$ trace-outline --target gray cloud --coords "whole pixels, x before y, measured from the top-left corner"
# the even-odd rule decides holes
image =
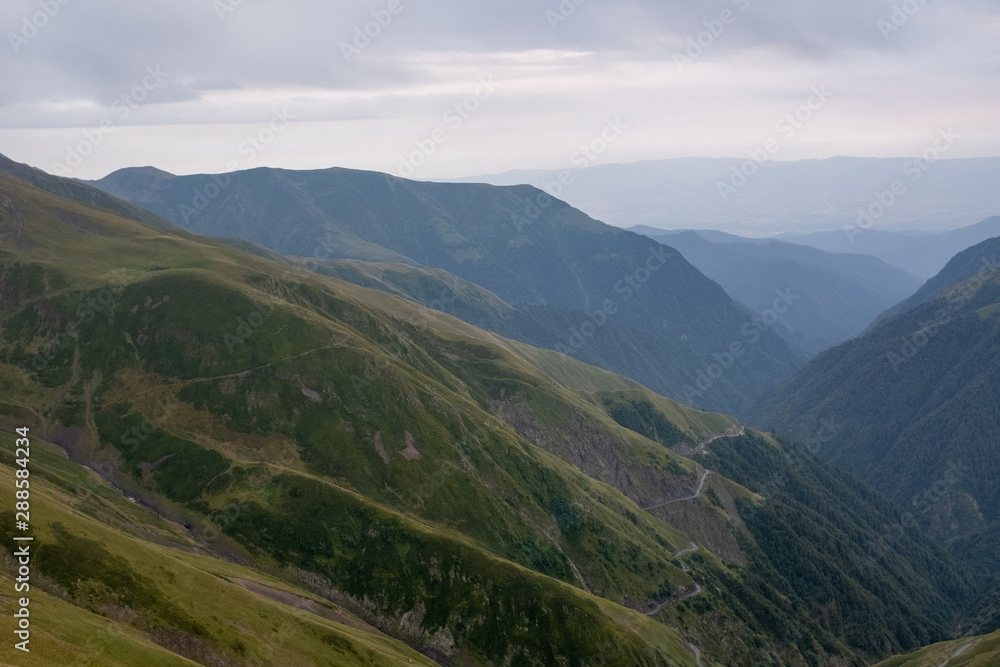
[[[17,81],[21,98],[39,95],[58,84],[58,95],[89,95],[98,100],[112,98],[132,85],[136,70],[156,62],[176,72],[180,81],[228,80],[242,86],[306,85],[325,87],[378,87],[401,82],[416,68],[405,60],[411,52],[484,52],[559,49],[643,54],[654,41],[669,49],[681,48],[688,38],[705,29],[702,22],[716,19],[723,10],[734,11],[737,21],[724,36],[724,49],[743,49],[765,46],[820,57],[832,57],[845,50],[863,48],[881,51],[913,47],[932,48],[934,41],[1000,16],[997,5],[985,2],[926,3],[909,26],[891,40],[883,39],[876,22],[891,16],[895,0],[850,0],[834,3],[824,0],[717,0],[708,4],[695,0],[587,0],[553,30],[545,13],[576,5],[570,0],[513,0],[503,3],[471,3],[458,0],[399,0],[403,9],[351,66],[343,60],[339,47],[388,5],[388,1],[327,3],[320,0],[294,0],[282,3],[246,0],[220,18],[209,0],[160,0],[145,4],[115,0],[70,1],[17,56],[4,58],[5,81]],[[18,20],[38,10],[37,2],[22,1],[7,3],[1,24],[17,33]]]
[[[276,103],[295,104],[303,121],[392,120],[419,128],[427,124],[483,72],[495,73],[506,85],[504,94],[491,103],[491,114],[511,118],[534,116],[531,127],[542,128],[568,115],[593,117],[611,111],[599,91],[613,87],[622,105],[645,117],[668,97],[678,120],[702,116],[711,123],[719,98],[748,111],[767,103],[786,104],[800,96],[804,82],[837,81],[842,94],[871,109],[912,91],[915,76],[927,90],[954,89],[957,73],[968,90],[995,102],[1000,46],[1000,5],[986,0],[841,0],[620,0],[512,0],[502,3],[473,3],[457,0],[398,0],[402,10],[348,63],[341,48],[376,18],[386,19],[389,0],[289,0],[156,0],[140,3],[117,0],[70,0],[14,53],[10,40],[40,9],[39,2],[57,4],[59,0],[16,0],[5,3],[0,14],[6,44],[0,45],[0,129],[88,127],[107,115],[112,104],[141,84],[148,66],[170,72],[168,86],[153,91],[123,125],[155,125],[252,123]],[[726,11],[734,17],[683,77],[673,67],[673,59]],[[939,115],[962,121],[969,100],[950,106],[938,98]],[[920,9],[889,33],[894,7],[908,3]],[[746,133],[763,120],[748,117]],[[219,16],[218,5],[232,9]]]

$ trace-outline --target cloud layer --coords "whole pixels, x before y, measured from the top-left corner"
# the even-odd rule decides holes
[[[244,166],[324,167],[343,166],[395,171],[401,159],[426,147],[418,177],[457,176],[516,168],[559,167],[610,118],[619,118],[629,129],[602,160],[617,161],[689,155],[738,156],[769,137],[777,123],[807,100],[811,86],[828,85],[836,97],[805,124],[777,159],[855,155],[907,155],[943,124],[958,127],[965,139],[954,156],[1000,155],[1000,129],[994,119],[1000,106],[1000,7],[993,1],[848,0],[836,3],[807,0],[548,0],[471,3],[454,0],[292,0],[157,0],[143,4],[118,0],[17,0],[4,3],[0,19],[7,43],[0,46],[0,152],[47,169],[85,151],[72,175],[91,178],[123,166],[154,163],[174,172],[221,171],[243,142],[262,130],[277,108],[295,116],[291,126]],[[496,81],[496,93],[462,111],[484,76]],[[163,85],[148,86],[150,68],[164,75]],[[444,117],[456,105],[462,117],[459,127]]]

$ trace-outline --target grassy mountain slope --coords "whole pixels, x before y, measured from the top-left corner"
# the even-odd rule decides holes
[[[94,185],[153,211],[196,233],[249,240],[281,253],[314,260],[352,259],[440,268],[487,289],[508,304],[532,306],[529,317],[508,321],[505,334],[629,376],[661,393],[710,410],[738,413],[755,397],[799,366],[798,358],[771,330],[749,329],[749,317],[716,285],[672,250],[643,237],[603,224],[529,186],[500,188],[486,185],[418,183],[375,173],[336,169],[300,172],[260,169],[221,176],[166,177],[150,170],[121,170]],[[745,347],[721,374],[713,372],[719,356],[725,358],[735,342]]]
[[[798,590],[774,571],[806,567],[817,551],[829,559],[843,546],[816,539],[813,550],[759,551],[739,508],[765,499],[677,454],[736,427],[734,420],[679,405],[630,381],[547,350],[527,347],[387,293],[333,280],[208,239],[156,230],[0,176],[0,198],[6,202],[0,229],[0,414],[8,424],[26,425],[67,452],[78,476],[84,463],[172,525],[182,525],[183,547],[236,562],[269,579],[325,600],[441,664],[691,665],[695,658],[686,641],[702,646],[707,659],[723,664],[856,664],[947,637],[937,616],[956,615],[963,596],[938,582],[954,565],[900,545],[894,550],[919,580],[912,588],[888,587],[873,594],[881,604],[911,610],[923,596],[923,582],[933,587],[934,616],[914,612],[900,630],[873,619],[864,635],[802,610],[841,602]],[[191,597],[175,592],[170,607],[135,598],[122,601],[133,629],[163,647],[158,627],[205,639],[198,649],[232,656],[224,608],[197,627],[182,614]],[[127,554],[129,568],[90,545],[95,583],[84,591],[66,581],[76,605],[104,604],[103,573],[154,581],[154,555]],[[38,521],[56,556],[80,545],[72,521]],[[859,504],[858,490],[840,486],[829,503],[842,511]],[[84,514],[112,528],[121,527],[121,517],[89,506]],[[823,513],[802,519],[814,534],[823,534]],[[162,546],[164,536],[139,525],[138,537]],[[58,488],[74,495],[80,483],[71,479]],[[858,543],[874,536],[859,530]]]
[[[99,207],[131,220],[138,221],[155,228],[170,230],[178,229],[172,224],[147,210],[130,204],[84,183],[68,179],[56,177],[24,164],[15,162],[0,154],[0,173],[19,179],[58,196]]]
[[[651,238],[677,249],[703,273],[717,282],[735,299],[747,305],[759,315],[773,308],[776,296],[790,289],[798,299],[772,328],[791,343],[811,356],[860,334],[883,312],[918,290],[919,283],[904,272],[869,256],[827,253],[813,248],[777,241],[747,243],[741,242],[712,243],[696,232],[651,235]]]
[[[908,655],[896,657],[879,663],[877,667],[989,667],[1000,664],[1000,631],[991,635],[942,643],[928,647]]]
[[[863,336],[821,355],[761,403],[759,423],[796,438],[808,433],[823,419],[835,420],[843,429],[823,450],[823,455],[876,485],[909,509],[908,521],[921,524],[949,543],[953,552],[972,565],[995,573],[1000,551],[996,528],[1000,519],[1000,498],[995,482],[1000,464],[996,443],[1000,440],[1000,361],[995,353],[1000,343],[1000,272],[992,261],[993,240],[958,257],[944,272],[961,278],[969,274],[968,258],[979,258],[977,275],[937,292],[937,296],[903,314],[885,320]]]
[[[67,460],[58,448],[31,437],[31,475],[33,583],[30,593],[33,628],[30,659],[17,664],[81,664],[84,657],[92,664],[124,665],[261,664],[288,665],[316,664],[332,660],[339,665],[400,664],[435,664],[401,643],[391,639],[338,607],[309,593],[245,567],[202,555],[180,525],[163,520],[150,510],[131,503],[88,470]],[[6,488],[14,488],[14,434],[4,432],[0,478]],[[14,513],[3,512],[4,542],[11,543]],[[4,597],[3,607],[14,611],[14,598]],[[5,552],[5,570],[12,567],[12,558]],[[13,581],[6,571],[1,578]]]
[[[425,306],[445,312],[474,325],[540,348],[551,346],[551,341],[559,338],[561,332],[577,328],[583,316],[582,312],[537,305],[510,305],[484,289],[442,270],[404,265],[341,260],[326,260],[309,264],[318,273],[407,297]],[[656,337],[615,319],[609,319],[602,329],[601,335],[612,341],[611,345],[590,344],[570,350],[574,358],[589,364],[614,368],[653,387],[678,386],[677,378],[683,378],[696,363],[689,355],[678,358],[675,349]],[[716,356],[711,363],[696,367],[701,374],[689,377],[682,389],[683,398],[697,405],[701,398],[719,400],[727,388],[732,389],[731,376],[725,374],[706,377],[716,364]],[[751,315],[746,315],[746,331],[741,331],[740,344],[754,353],[753,342],[760,331],[752,326]],[[718,357],[726,364],[726,354],[724,350]]]
[[[685,487],[692,472],[662,447],[623,430],[601,412],[579,413],[524,375],[528,364],[471,340],[429,339],[426,331],[413,328],[409,342],[390,318],[314,282],[284,285],[238,252],[132,228],[132,237],[110,233],[118,221],[91,219],[87,232],[72,239],[94,251],[64,273],[54,264],[14,265],[12,271],[38,269],[40,294],[4,321],[4,335],[16,340],[11,360],[30,365],[53,325],[56,333],[75,319],[77,296],[65,288],[76,280],[100,275],[101,251],[126,261],[125,271],[147,271],[103,300],[113,302],[79,322],[74,343],[58,348],[36,374],[41,386],[12,386],[17,406],[38,415],[44,433],[60,421],[72,431],[55,430],[56,440],[83,458],[98,441],[111,444],[117,484],[193,522],[238,515],[225,529],[254,548],[257,558],[320,572],[361,606],[372,605],[387,626],[418,604],[427,608],[423,626],[395,629],[428,652],[447,651],[456,641],[490,660],[514,651],[544,652],[539,643],[589,646],[619,634],[612,622],[567,599],[555,580],[539,623],[554,624],[552,614],[567,615],[552,631],[589,628],[583,636],[549,636],[541,631],[513,642],[517,616],[534,575],[515,577],[528,588],[494,589],[518,570],[503,557],[617,600],[642,599],[690,580],[671,560],[670,546],[683,540],[678,532],[645,514],[634,515],[634,505],[614,489],[585,478],[561,460],[531,446],[483,410],[509,387],[511,404],[528,390],[545,396],[554,410],[535,419],[536,425],[575,416],[580,422],[565,430],[605,431],[601,455],[613,460],[638,498],[655,498]],[[55,233],[23,228],[9,240],[44,258],[67,241]],[[454,595],[475,606],[503,595],[512,596],[510,617],[454,608]],[[9,188],[26,219],[40,219],[36,209],[59,204]],[[398,535],[399,562],[371,550],[394,540],[357,543],[357,535]],[[453,562],[461,582],[442,588],[431,562]],[[640,660],[645,641],[623,639],[626,650]],[[266,292],[246,293],[257,282],[283,292],[286,301]],[[266,321],[255,331],[241,332],[240,319],[255,323],[254,311]],[[445,363],[477,380],[472,388],[444,368]],[[177,407],[177,415],[160,418],[162,429],[149,426],[166,407]],[[102,302],[99,288],[78,296]],[[626,568],[618,550],[636,551]],[[393,580],[410,571],[406,590]],[[175,267],[148,263],[150,254]],[[432,520],[443,534],[419,526]],[[405,358],[381,351],[379,343]]]

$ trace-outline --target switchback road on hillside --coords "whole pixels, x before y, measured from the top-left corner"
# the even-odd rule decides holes
[[[673,598],[656,606],[653,610],[647,612],[647,615],[653,616],[661,611],[669,605],[701,595],[703,588],[695,581],[695,587],[693,591],[677,598]],[[679,551],[675,554],[675,558],[679,558],[684,555],[698,551],[700,547],[692,541],[690,548]],[[690,573],[690,569],[685,563],[681,562],[681,568],[683,572]]]
[[[703,469],[696,492],[692,495],[663,502],[658,504],[643,508],[644,512],[679,502],[698,499],[701,495],[703,489],[708,475],[712,474],[711,470]],[[715,436],[700,443],[694,451],[692,455],[704,453],[706,446],[720,439],[729,438],[740,437],[745,434],[745,426],[740,425],[738,430],[730,429],[723,433]],[[697,468],[701,469],[700,464]]]
[[[696,492],[692,495],[667,501],[649,507],[641,508],[645,511],[648,511],[672,504],[689,500],[694,500],[700,497],[707,478],[713,472],[703,468],[701,476]],[[701,468],[700,464],[698,467]]]
[[[693,644],[688,643],[688,647],[693,651],[698,667],[704,667],[701,658],[701,653],[699,648]]]
[[[715,436],[702,442],[697,446],[692,455],[701,454],[705,453],[707,445],[720,439],[727,438],[740,437],[745,434],[746,426],[740,425],[738,430],[734,432],[730,432],[734,429],[728,430],[724,433]]]

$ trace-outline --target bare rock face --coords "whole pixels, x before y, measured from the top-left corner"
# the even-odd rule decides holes
[[[415,438],[408,430],[405,433],[406,448],[400,454],[407,460],[411,461],[416,460],[420,460],[422,456],[415,446]]]
[[[374,435],[373,439],[375,448],[380,457],[385,465],[389,465],[391,458],[383,443],[381,431],[377,431]]]

